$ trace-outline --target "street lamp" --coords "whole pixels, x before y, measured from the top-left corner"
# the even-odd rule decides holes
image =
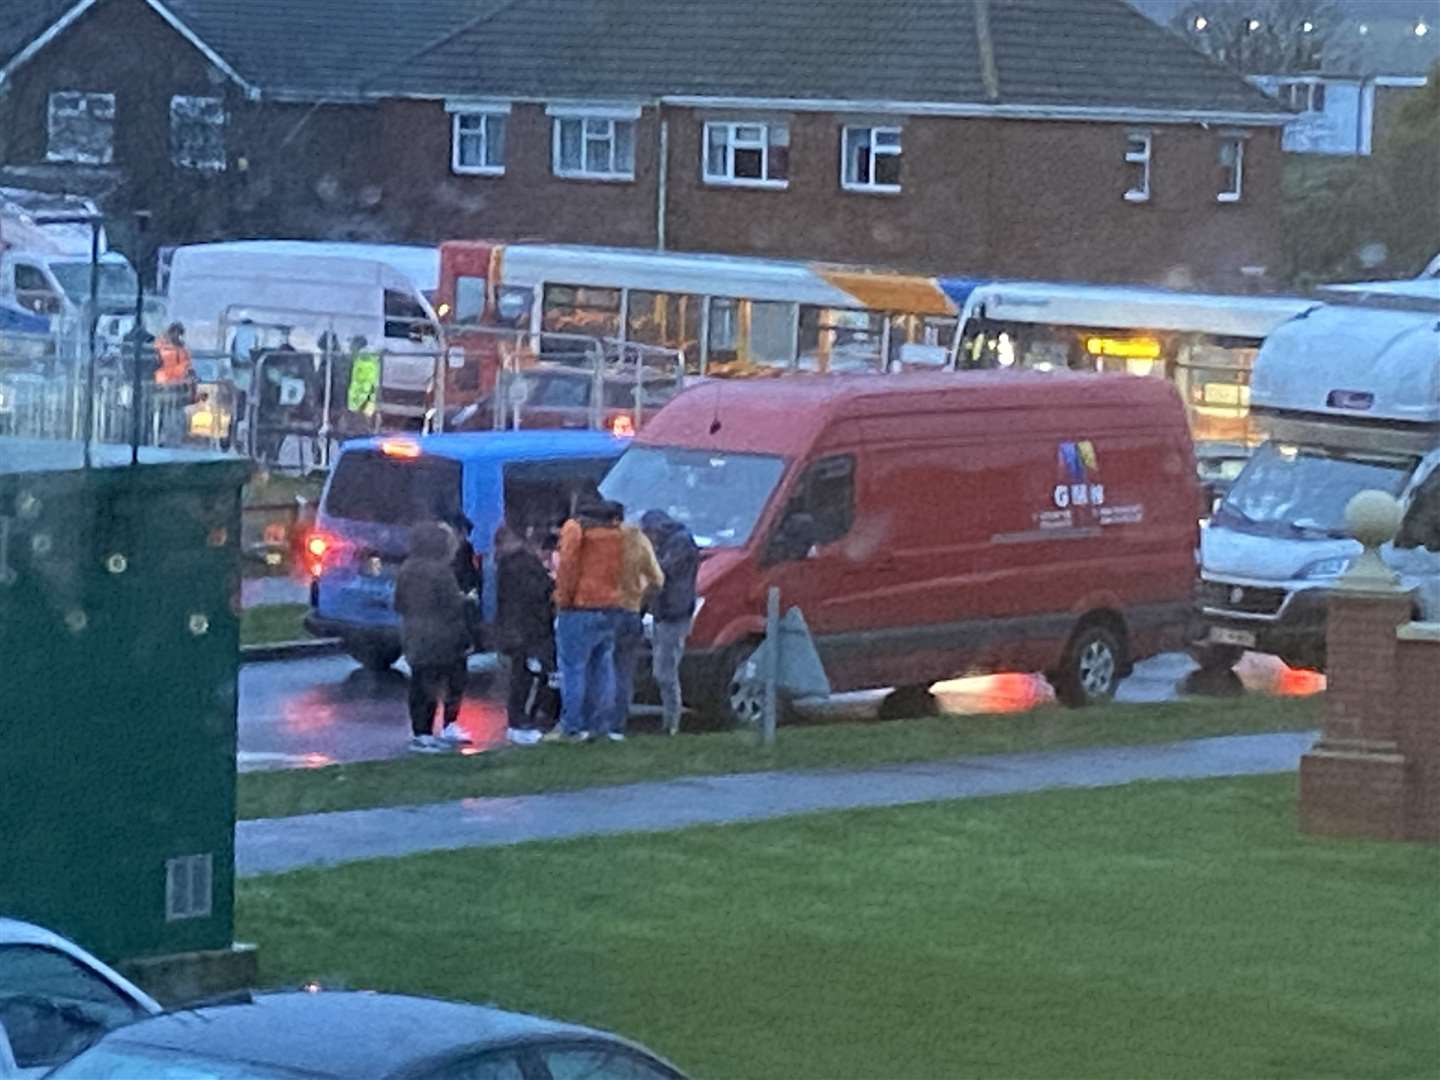
[[[87,357],[86,396],[84,405],[83,464],[86,469],[92,468],[92,445],[94,421],[94,406],[99,279],[100,239],[104,221],[102,214],[36,215],[33,219],[37,225],[88,225],[91,230],[91,249],[88,310],[87,315]]]

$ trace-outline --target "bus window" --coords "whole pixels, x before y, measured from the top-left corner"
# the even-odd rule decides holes
[[[542,328],[547,332],[582,334],[597,337],[619,337],[621,294],[620,289],[587,287],[555,284],[545,286],[542,322]]]
[[[700,353],[699,344],[701,307],[703,300],[698,296],[638,290],[633,290],[628,294],[626,340],[642,344],[683,351],[688,374],[698,374]]]
[[[1231,346],[1213,341],[1184,343],[1178,351],[1174,374],[1174,381],[1187,406],[1191,419],[1193,436],[1198,441],[1220,441],[1253,444],[1260,442],[1258,433],[1252,430],[1249,416],[1251,371],[1259,347],[1248,342]]]
[[[487,282],[485,278],[473,276],[461,276],[456,279],[455,304],[452,314],[453,322],[460,325],[475,324],[480,323],[484,314]]]
[[[904,314],[890,316],[889,365],[891,370],[929,370],[941,368],[948,362],[958,324],[957,319]]]
[[[873,312],[808,307],[801,308],[799,336],[799,365],[801,370],[827,373],[862,373],[883,371],[885,366],[882,348],[884,316]]]
[[[788,369],[793,351],[792,339],[796,305],[790,303],[750,301],[727,298],[713,298],[710,309],[707,375],[732,376],[754,374],[759,372],[774,373]]]

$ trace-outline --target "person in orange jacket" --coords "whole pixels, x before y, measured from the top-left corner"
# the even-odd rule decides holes
[[[189,380],[192,373],[191,355],[184,341],[185,328],[180,322],[172,323],[156,343],[156,349],[159,365],[155,375],[155,384],[160,385],[180,385]]]
[[[561,686],[561,723],[541,741],[583,742],[605,732],[615,689],[616,616],[622,605],[622,578],[625,568],[625,540],[621,527],[623,508],[593,498],[581,505],[561,530],[554,598],[557,611],[556,638]]]

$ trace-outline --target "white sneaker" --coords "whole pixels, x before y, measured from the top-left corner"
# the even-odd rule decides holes
[[[422,753],[441,753],[447,749],[443,743],[432,735],[413,736],[408,748],[411,752]]]
[[[506,735],[507,741],[512,744],[522,746],[533,745],[539,741],[542,733],[539,731],[527,729],[508,728]]]
[[[624,742],[626,738],[624,733],[611,731],[607,733],[606,738],[612,742]]]
[[[456,723],[450,723],[445,726],[439,738],[442,742],[454,745],[467,745],[473,742],[470,736]]]

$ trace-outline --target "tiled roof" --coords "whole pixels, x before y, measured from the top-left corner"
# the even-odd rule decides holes
[[[161,0],[162,4],[250,84],[268,95],[291,93],[303,97],[344,97],[354,93],[358,84],[475,16],[485,8],[484,0]]]
[[[0,0],[0,66],[5,65],[73,7],[78,0]]]
[[[673,96],[800,98],[1274,112],[1276,103],[1118,0],[989,0],[989,24],[999,95],[987,94],[975,0],[493,0],[487,13],[371,81],[374,90],[428,94],[603,98]]]

